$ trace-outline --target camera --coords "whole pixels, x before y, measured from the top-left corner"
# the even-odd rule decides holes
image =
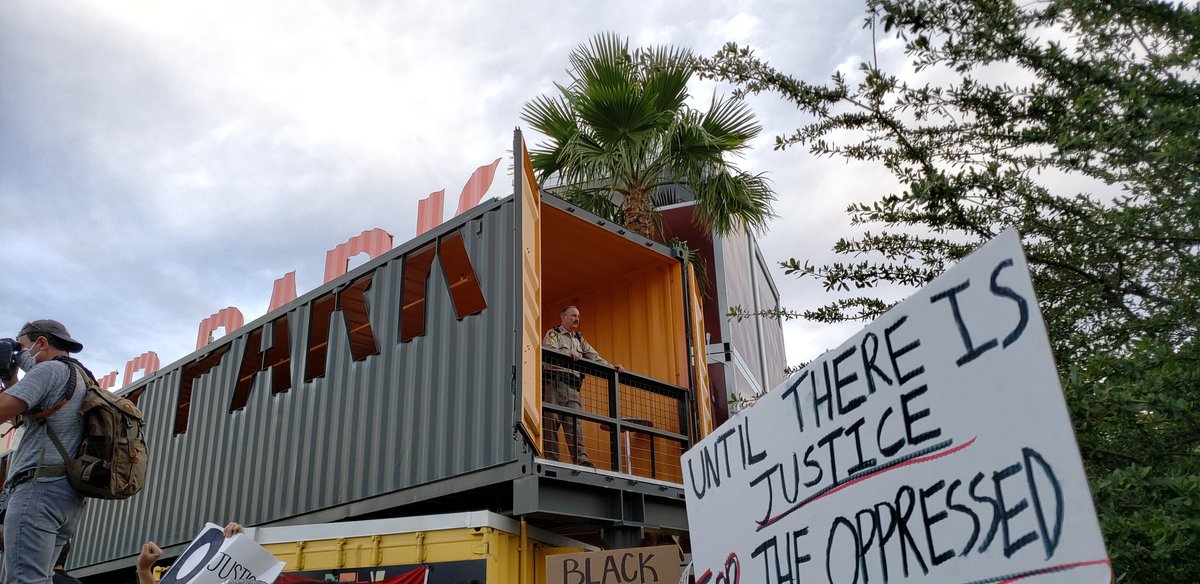
[[[0,373],[9,373],[15,371],[19,365],[19,356],[22,349],[18,341],[10,338],[4,338],[0,340]]]

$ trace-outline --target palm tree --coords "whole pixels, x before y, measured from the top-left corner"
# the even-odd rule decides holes
[[[707,111],[698,111],[687,104],[693,57],[685,48],[661,47],[629,51],[627,41],[610,33],[598,35],[570,53],[569,85],[556,84],[558,95],[537,97],[525,105],[521,118],[549,139],[530,150],[533,168],[543,183],[555,178],[564,188],[567,200],[624,224],[626,228],[653,240],[662,240],[652,199],[664,187],[681,184],[694,194],[701,224],[722,235],[745,228],[760,232],[772,216],[773,193],[763,174],[753,175],[739,170],[729,159],[740,155],[762,128],[742,101],[713,99]]]

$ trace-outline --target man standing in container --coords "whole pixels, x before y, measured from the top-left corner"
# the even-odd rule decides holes
[[[0,397],[0,422],[12,420],[18,416],[24,416],[25,434],[11,459],[6,485],[9,497],[4,524],[4,563],[6,584],[49,584],[52,579],[54,561],[73,535],[85,501],[70,485],[62,457],[52,443],[46,429],[51,426],[68,452],[76,452],[82,438],[82,428],[78,420],[86,386],[79,373],[67,363],[54,359],[82,351],[82,344],[73,339],[61,323],[51,320],[37,320],[23,325],[17,336],[20,352],[17,362],[26,375],[18,382],[16,368],[0,373],[5,388]],[[67,400],[67,387],[70,376],[75,376],[75,390]]]
[[[543,341],[543,347],[553,349],[570,355],[573,360],[583,359],[614,368],[619,372],[624,370],[621,365],[610,365],[578,332],[580,321],[580,311],[575,305],[569,305],[560,312],[561,324],[547,332]],[[549,458],[559,460],[557,433],[559,426],[563,429],[564,437],[573,463],[584,466],[595,467],[590,461],[583,443],[583,434],[578,419],[573,416],[551,412],[544,415],[545,448]],[[544,398],[547,403],[581,411],[580,389],[582,385],[582,373],[563,367],[546,365],[544,369]]]

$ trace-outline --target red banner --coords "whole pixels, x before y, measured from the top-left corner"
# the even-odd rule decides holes
[[[409,572],[372,583],[370,584],[424,584],[426,578],[427,570],[423,565]],[[330,584],[322,580],[318,580],[301,574],[283,573],[276,579],[275,584]]]

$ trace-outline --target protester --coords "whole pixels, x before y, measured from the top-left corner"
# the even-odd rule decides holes
[[[154,541],[147,541],[143,546],[142,550],[138,557],[136,569],[138,584],[155,584],[156,580],[153,574],[153,569],[154,565],[161,557],[163,552]],[[224,537],[229,538],[235,535],[245,533],[243,526],[235,522],[231,522],[224,527]]]
[[[53,320],[35,320],[24,325],[16,336],[21,351],[17,363],[26,374],[18,382],[16,369],[0,372],[4,388],[0,396],[0,422],[18,420],[26,426],[22,440],[10,459],[6,486],[9,496],[4,523],[4,566],[7,584],[49,584],[52,580],[54,560],[72,537],[85,504],[84,498],[73,489],[66,476],[65,461],[51,442],[48,429],[52,429],[68,452],[76,452],[82,438],[82,429],[78,421],[85,391],[77,390],[66,400],[68,380],[75,375],[75,388],[87,387],[80,373],[65,362],[55,359],[82,351],[82,344],[73,339],[62,324]]]

